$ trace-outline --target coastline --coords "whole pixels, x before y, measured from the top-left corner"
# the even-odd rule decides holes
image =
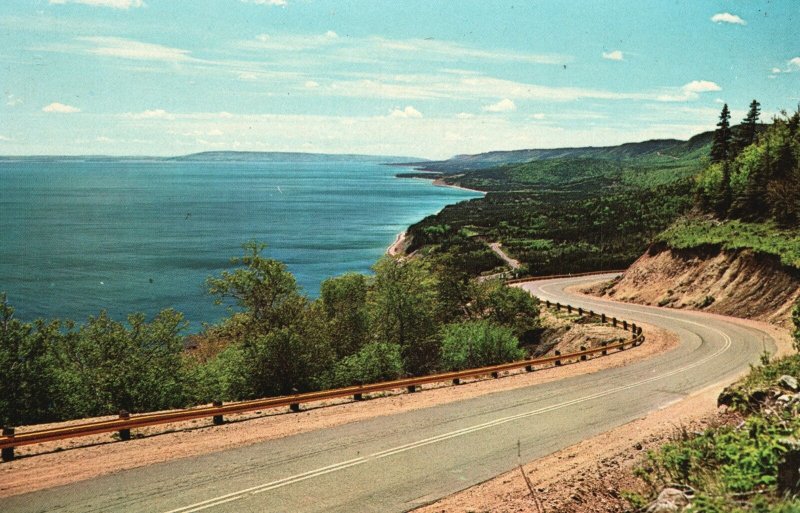
[[[488,193],[487,191],[483,191],[476,189],[465,187],[458,185],[449,184],[445,182],[440,178],[432,179],[432,185],[440,187],[448,187],[481,194],[485,197]]]
[[[393,257],[403,255],[409,243],[407,230],[402,232],[398,233],[393,243],[386,249],[385,254]],[[420,177],[409,178],[430,181],[432,185],[439,187],[445,187],[459,189],[465,191],[477,193],[486,196],[487,192],[479,190],[446,183],[441,178],[431,179]]]

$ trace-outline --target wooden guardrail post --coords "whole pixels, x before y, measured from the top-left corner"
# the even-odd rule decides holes
[[[596,315],[593,310],[589,310],[587,317],[591,319],[595,317]]]
[[[14,452],[14,447],[7,447],[2,449],[2,461],[7,462],[13,461],[15,457]],[[2,435],[8,437],[13,438],[15,435],[15,427],[5,426],[2,429]]]
[[[452,380],[452,384],[455,385],[459,385],[461,384],[461,380],[459,378],[455,378]]]
[[[556,303],[556,310],[559,311],[561,310],[562,306],[560,303]]]
[[[549,308],[551,307],[551,302],[548,300],[546,300],[546,307]]]
[[[606,315],[604,312],[602,315],[601,313],[601,322],[602,324],[606,324],[607,320]]]
[[[496,379],[497,378],[499,377],[499,373],[497,371],[493,371],[492,373],[491,371],[491,377]]]
[[[632,334],[632,338],[635,338],[637,334],[637,328],[636,324],[632,324],[631,329]]]
[[[601,353],[602,356],[606,356],[607,354],[607,350],[606,348],[608,344],[606,341],[602,341],[604,342],[601,342],[601,347],[602,345],[603,349]]]
[[[561,360],[559,359],[558,358],[555,362],[556,367],[557,366],[561,366],[562,364]],[[554,354],[556,355],[554,356],[560,356],[561,354],[562,353],[558,350],[555,350]]]
[[[212,421],[214,425],[222,425],[224,422],[224,418],[222,414],[217,414],[219,415],[214,415]],[[215,407],[221,407],[223,404],[223,402],[218,400],[214,400],[211,404]]]
[[[580,356],[580,360],[582,361],[586,361],[587,359],[587,355],[583,354]],[[580,346],[580,350],[581,352],[586,351],[586,347],[584,346]]]
[[[612,325],[613,327],[617,327],[617,325],[618,321],[616,317],[613,317],[612,320]]]
[[[359,392],[360,393],[354,393],[353,396],[353,400],[356,401],[362,401],[363,399],[363,394]]]
[[[298,403],[291,403],[289,406],[291,411],[297,413],[295,412],[300,412],[300,404]]]
[[[585,315],[584,314],[584,312],[582,308],[578,308],[578,314],[581,316]]]
[[[626,320],[623,320],[622,323],[623,324],[623,328],[624,330],[628,330],[628,324]]]
[[[418,387],[415,385],[409,385],[407,388],[408,393],[414,393],[418,391]]]
[[[571,314],[572,312],[572,306],[570,305],[566,305],[567,310],[568,314]]]
[[[529,365],[531,364],[525,366],[525,371],[528,372],[533,372],[534,370],[534,369],[533,365]]]
[[[129,428],[119,429],[119,434],[120,440],[124,441],[128,441],[131,437],[131,433]],[[125,410],[120,410],[119,415],[119,419],[126,420],[130,418],[130,413]]]

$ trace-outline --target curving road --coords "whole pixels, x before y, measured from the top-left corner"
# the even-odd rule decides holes
[[[200,511],[219,512],[379,512],[406,511],[495,476],[516,466],[518,439],[526,461],[540,457],[627,422],[680,399],[695,390],[732,379],[757,360],[763,349],[775,351],[775,344],[765,332],[699,314],[601,301],[566,293],[565,287],[604,278],[594,277],[529,282],[519,286],[544,299],[571,304],[637,322],[661,326],[678,334],[680,343],[677,349],[628,366],[389,416],[380,417],[213,454],[154,465],[67,486],[0,500],[0,512],[89,512],[106,511],[184,513]]]

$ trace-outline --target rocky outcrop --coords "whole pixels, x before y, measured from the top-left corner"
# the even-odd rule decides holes
[[[793,305],[800,295],[800,271],[783,265],[776,257],[758,254],[748,250],[727,251],[709,247],[687,250],[675,250],[662,245],[652,247],[641,257],[617,280],[593,288],[589,292],[618,300],[666,307],[695,309],[774,323],[788,327]]]

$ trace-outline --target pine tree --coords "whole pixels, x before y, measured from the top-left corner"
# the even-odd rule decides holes
[[[718,127],[714,134],[711,151],[710,155],[712,162],[723,162],[729,160],[731,152],[731,137],[732,135],[730,127],[730,112],[727,104],[724,104],[717,127]]]
[[[737,153],[755,142],[757,133],[757,127],[760,115],[760,103],[754,99],[750,104],[748,113],[738,128],[737,135],[734,146]]]

